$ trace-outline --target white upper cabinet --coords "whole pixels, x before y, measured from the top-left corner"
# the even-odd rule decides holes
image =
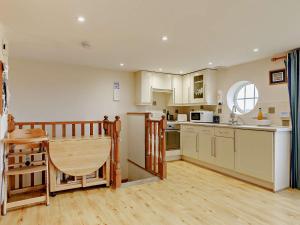
[[[191,88],[191,82],[190,75],[184,75],[182,79],[182,103],[185,104],[189,104],[190,102],[190,95],[191,91],[190,86]]]
[[[152,105],[152,86],[151,82],[152,78],[152,74],[153,73],[143,71],[135,73],[136,85],[136,104],[139,105]]]
[[[157,73],[152,73],[152,87],[153,89],[164,90],[172,90],[172,75]]]
[[[172,104],[175,105],[181,105],[183,102],[183,92],[182,94],[183,84],[182,86],[183,77],[180,75],[173,75],[172,78],[172,92],[173,90],[172,99]]]
[[[191,90],[190,97],[190,103],[194,103],[209,104],[213,105],[217,104],[217,100],[216,79],[216,75],[214,70],[205,70],[201,71],[190,74],[191,83],[190,92]]]

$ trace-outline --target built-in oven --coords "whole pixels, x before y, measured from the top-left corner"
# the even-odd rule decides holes
[[[180,150],[180,128],[178,124],[169,124],[168,122],[166,132],[166,150],[169,151],[176,150]]]

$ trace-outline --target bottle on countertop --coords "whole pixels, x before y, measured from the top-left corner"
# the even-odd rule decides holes
[[[169,119],[170,115],[168,110],[167,113],[167,120],[170,120],[170,117]]]
[[[257,120],[263,120],[263,117],[262,108],[259,108],[259,111],[257,116]]]

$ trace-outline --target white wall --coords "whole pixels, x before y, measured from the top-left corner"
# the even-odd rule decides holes
[[[19,59],[10,59],[10,75],[9,83],[11,95],[10,104],[10,111],[15,117],[16,121],[50,121],[73,120],[94,120],[103,119],[104,115],[108,115],[111,121],[115,115],[120,115],[122,123],[121,142],[121,162],[122,178],[127,178],[127,156],[126,119],[125,114],[130,111],[137,111],[135,104],[135,83],[133,74],[131,73],[112,71],[80,66],[41,62]],[[121,90],[121,98],[119,102],[114,102],[112,96],[114,81],[119,81]]]
[[[227,93],[229,89],[235,82],[243,80],[251,81],[256,85],[259,92],[259,98],[258,103],[255,109],[251,112],[245,115],[241,116],[243,120],[248,123],[253,123],[252,117],[257,116],[258,108],[262,106],[263,112],[268,112],[268,107],[272,106],[275,107],[276,113],[274,114],[269,114],[269,118],[271,119],[274,124],[280,125],[281,121],[279,116],[279,112],[285,111],[289,112],[289,106],[288,89],[287,84],[275,85],[269,85],[269,70],[281,69],[285,67],[284,63],[283,61],[271,62],[270,58],[265,59],[256,61],[227,68],[218,71],[217,85],[218,90],[222,90],[223,94],[223,111],[222,118],[223,122],[227,122],[229,119],[229,115],[230,111],[227,105],[226,98]]]

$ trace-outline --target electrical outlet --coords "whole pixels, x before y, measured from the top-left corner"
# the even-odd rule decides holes
[[[157,104],[158,103],[154,100],[152,104],[152,105],[156,106]]]

